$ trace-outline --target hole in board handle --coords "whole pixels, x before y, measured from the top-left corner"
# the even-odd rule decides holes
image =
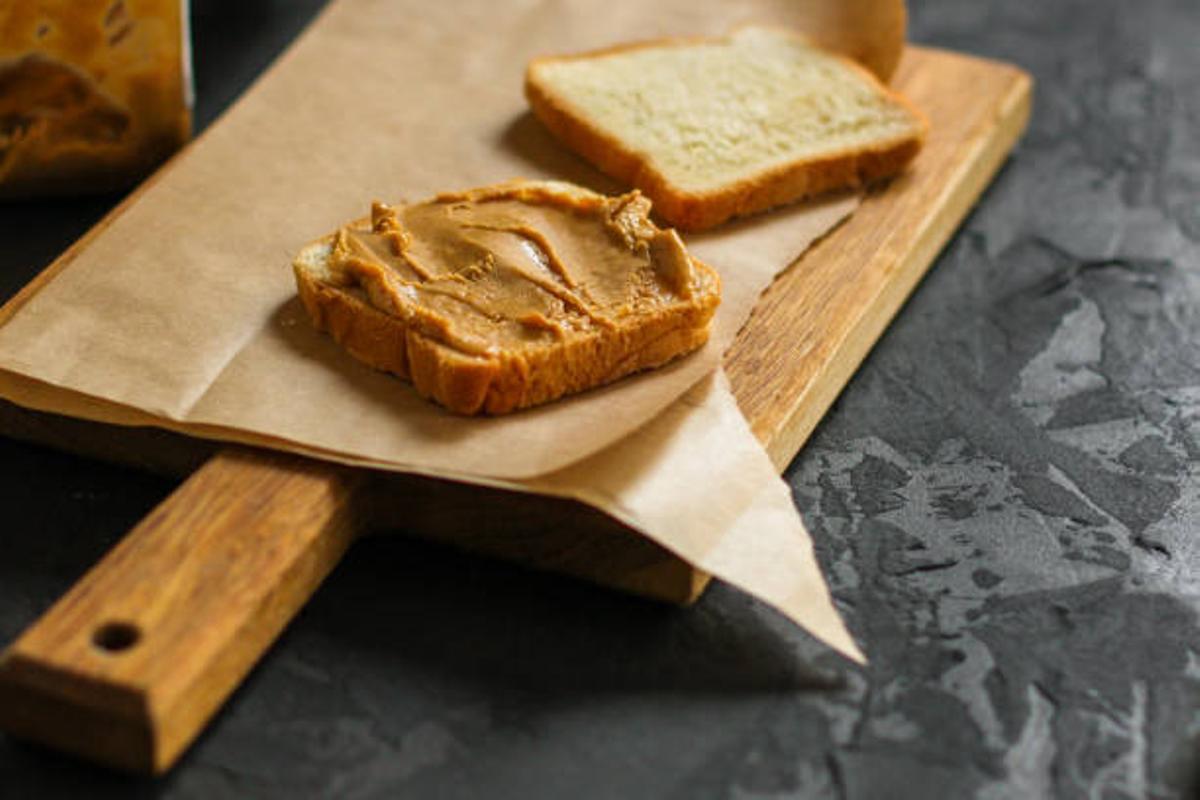
[[[135,624],[124,622],[109,622],[96,629],[92,638],[93,644],[100,649],[109,653],[118,653],[128,650],[138,642],[141,636],[141,631]]]

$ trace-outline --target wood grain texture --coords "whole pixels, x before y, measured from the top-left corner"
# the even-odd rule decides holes
[[[569,575],[628,592],[676,604],[690,604],[700,595],[709,578],[675,555],[594,508],[562,498],[549,498],[398,473],[371,472],[367,491],[366,532],[405,534],[436,540],[462,550],[515,562],[528,567]],[[29,410],[0,400],[0,430],[5,436],[180,479],[192,474],[223,445],[161,429],[107,425]]]
[[[1026,126],[1031,106],[1032,82],[1027,74],[1013,66],[942,51],[909,48],[896,77],[896,87],[930,118],[931,128],[927,143],[907,173],[870,194],[843,226],[819,242],[768,289],[723,361],[743,413],[781,472],[793,458],[998,169]]]
[[[596,510],[576,503],[417,477],[345,469],[290,457],[222,450],[195,474],[10,648],[0,663],[0,727],[126,770],[163,771],[178,756],[333,566],[359,530],[396,530],[669,601],[689,603],[701,593],[709,577]],[[1008,65],[922,48],[909,48],[894,83],[931,118],[931,137],[909,173],[870,194],[853,217],[811,249],[772,285],[726,355],[725,366],[741,409],[780,470],[792,459],[990,180],[1021,133],[1029,115],[1031,83],[1025,73]],[[182,476],[216,451],[213,444],[162,431],[98,425],[0,404],[0,433]],[[138,197],[136,192],[0,311],[1,325]],[[92,637],[110,621],[131,625],[141,636],[128,650],[107,653]]]
[[[355,500],[366,477],[363,473],[271,454],[230,450],[217,455],[149,515],[0,658],[0,724],[8,731],[126,769],[158,773],[167,769],[241,680],[339,559],[359,527]]]

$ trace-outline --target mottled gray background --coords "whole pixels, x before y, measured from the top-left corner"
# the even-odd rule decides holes
[[[159,783],[119,777],[0,737],[0,795],[7,797],[735,797],[1106,798],[1195,796],[1200,780],[1199,546],[1200,356],[1200,5],[1194,0],[1139,2],[1039,2],[934,0],[912,3],[914,40],[1015,61],[1037,76],[1036,110],[1028,136],[786,476],[816,540],[835,595],[873,664],[851,669],[746,596],[717,585],[694,610],[675,610],[397,538],[369,540],[354,551],[173,774]],[[0,440],[0,502],[6,510],[0,571],[0,644],[11,640],[162,495],[169,482]],[[297,31],[320,2],[198,0],[196,27],[200,123],[206,124]],[[10,295],[115,200],[0,206],[0,290]]]

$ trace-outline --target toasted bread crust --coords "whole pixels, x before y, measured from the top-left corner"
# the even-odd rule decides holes
[[[592,123],[586,110],[555,94],[539,80],[539,70],[546,65],[643,49],[694,44],[712,40],[690,37],[659,39],[615,46],[578,54],[536,58],[527,65],[524,84],[525,95],[534,115],[564,144],[610,176],[640,190],[652,201],[655,214],[671,226],[693,232],[712,228],[735,217],[748,215],[836,189],[860,187],[899,173],[920,151],[928,131],[928,120],[908,99],[882,84],[875,75],[861,65],[841,55],[830,53],[920,120],[921,127],[917,135],[896,137],[867,147],[847,148],[816,159],[806,159],[765,169],[752,176],[704,193],[689,192],[673,184],[648,158]]]
[[[379,310],[348,288],[331,284],[309,266],[315,248],[325,248],[333,237],[326,237],[307,246],[293,264],[299,295],[316,329],[326,332],[360,362],[410,381],[418,393],[459,414],[501,414],[548,402],[572,393],[606,384],[632,373],[662,365],[702,346],[708,340],[709,322],[719,302],[719,277],[710,267],[694,259],[695,267],[706,275],[708,289],[689,303],[676,303],[656,313],[634,316],[615,330],[600,330],[559,343],[486,357],[468,355],[440,343],[408,327],[403,320]]]

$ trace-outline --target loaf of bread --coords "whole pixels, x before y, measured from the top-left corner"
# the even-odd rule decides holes
[[[649,222],[650,203],[637,192],[610,198],[566,183],[516,181],[437,197],[425,202],[393,208],[375,203],[370,219],[360,220],[302,249],[293,265],[300,296],[316,328],[327,332],[358,360],[411,381],[417,392],[460,414],[500,414],[554,400],[672,360],[703,345],[720,295],[719,276],[709,267],[689,256],[677,234]]]
[[[904,99],[855,62],[813,46],[800,35],[777,28],[747,27],[720,39],[663,39],[577,55],[537,58],[526,68],[525,93],[534,113],[561,141],[610,175],[641,190],[653,201],[655,212],[672,225],[687,230],[707,229],[730,219],[837,188],[853,187],[896,174],[917,154],[927,130],[925,118]]]
[[[114,2],[110,0],[39,0],[35,2],[0,2],[0,198],[107,191],[132,185],[184,144],[191,133],[191,96],[186,4],[173,0]]]

